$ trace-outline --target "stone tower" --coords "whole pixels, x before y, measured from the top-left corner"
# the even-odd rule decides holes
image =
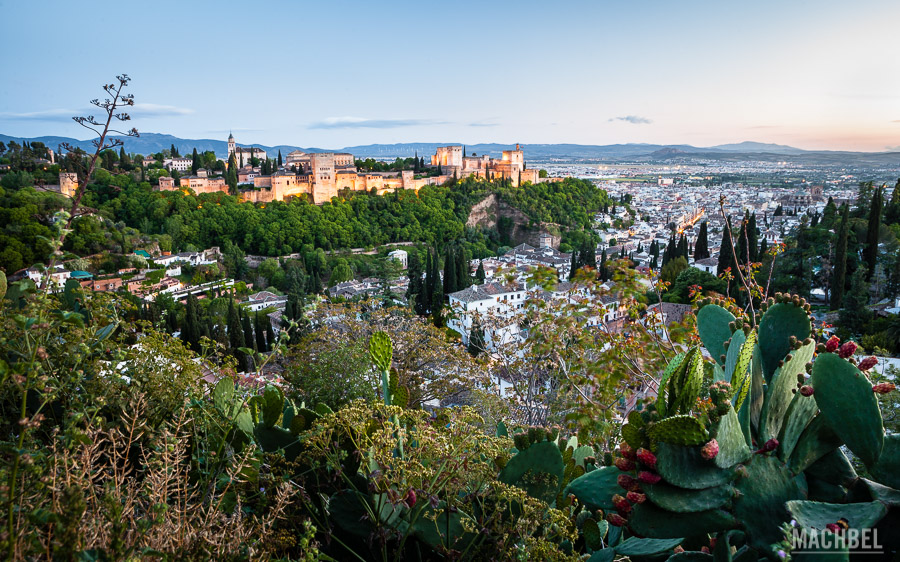
[[[61,194],[71,197],[73,197],[77,191],[78,187],[78,178],[76,173],[61,172],[59,175],[59,182]]]
[[[235,148],[236,146],[234,138],[232,134],[230,132],[228,139],[228,157],[230,158],[231,155],[235,153]]]

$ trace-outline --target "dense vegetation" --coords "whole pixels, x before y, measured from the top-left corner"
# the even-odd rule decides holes
[[[506,182],[488,182],[471,178],[441,186],[426,186],[418,192],[406,191],[378,195],[362,192],[348,193],[321,206],[312,205],[302,198],[266,204],[244,204],[236,197],[221,193],[199,195],[155,191],[145,169],[126,171],[118,166],[123,161],[118,157],[109,163],[113,170],[97,169],[81,204],[97,211],[96,217],[76,219],[68,248],[80,255],[130,244],[119,241],[123,227],[138,229],[148,240],[153,239],[165,250],[180,251],[191,248],[222,247],[231,241],[246,253],[274,256],[300,251],[306,245],[331,250],[380,246],[392,242],[420,242],[437,248],[459,240],[474,257],[492,256],[501,243],[497,233],[470,230],[464,226],[472,205],[494,191],[520,208],[535,221],[549,221],[576,228],[589,225],[592,212],[607,202],[606,193],[589,182],[571,179],[552,184],[525,185],[515,190]],[[4,175],[2,199],[3,207],[2,235],[12,238],[20,231],[39,230],[44,237],[53,210],[63,206],[58,197],[30,190],[35,178],[14,171]],[[18,244],[8,248],[0,259],[0,269],[11,272],[45,258],[38,245],[26,244],[31,250],[23,251]]]

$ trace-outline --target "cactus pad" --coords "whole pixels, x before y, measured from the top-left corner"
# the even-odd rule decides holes
[[[721,468],[727,468],[747,460],[751,453],[741,429],[737,414],[733,408],[729,407],[728,412],[719,420],[716,435],[716,439],[720,449],[713,462]]]
[[[780,527],[781,523],[790,519],[784,505],[785,501],[804,498],[791,470],[775,457],[755,454],[753,459],[745,465],[746,474],[734,483],[742,495],[734,501],[733,514],[742,521],[748,535],[748,541],[753,547],[765,552],[771,544],[780,541],[783,537]]]
[[[672,549],[679,545],[684,540],[681,538],[659,539],[654,539],[631,537],[618,545],[615,549],[617,555],[630,557],[639,556],[650,556],[663,553]]]
[[[785,361],[783,365],[777,369],[769,382],[761,414],[758,441],[763,442],[778,436],[786,413],[795,395],[792,391],[796,391],[798,382],[797,376],[805,372],[806,364],[812,360],[815,349],[815,343],[811,341],[790,353],[790,359]]]
[[[659,443],[657,454],[657,470],[666,482],[673,485],[695,490],[708,488],[722,485],[730,481],[733,477],[733,471],[720,469],[713,463],[702,458],[699,446],[688,447]]]
[[[822,530],[829,524],[833,523],[842,518],[846,519],[850,527],[856,529],[872,528],[886,513],[888,508],[882,503],[877,501],[861,503],[838,504],[810,501],[789,501],[786,505],[787,509],[800,526],[808,529],[812,528]]]
[[[629,520],[629,525],[633,532],[646,538],[677,538],[715,532],[735,528],[739,522],[727,512],[719,509],[688,513],[674,513],[660,508],[649,502],[635,505]]]
[[[648,429],[648,436],[658,441],[679,445],[698,445],[706,442],[709,438],[708,432],[700,420],[689,415],[680,415],[667,418],[656,423]]]
[[[682,513],[704,511],[725,506],[734,497],[734,491],[730,483],[710,488],[694,490],[673,486],[664,482],[642,487],[649,500],[659,507],[669,511]]]
[[[612,500],[613,495],[620,493],[622,489],[617,482],[618,476],[623,473],[614,466],[607,466],[589,472],[571,481],[564,491],[564,495],[572,494],[576,496],[578,500],[591,510],[601,509],[606,510],[615,509]]]
[[[531,496],[551,503],[557,495],[563,483],[565,467],[563,462],[563,458],[558,446],[554,442],[543,441],[532,445],[525,450],[519,452],[509,460],[498,476],[499,480],[507,484],[517,486],[527,491]],[[548,480],[528,478],[528,472],[534,477],[541,473],[549,476]]]
[[[700,309],[697,313],[697,324],[699,336],[704,346],[716,362],[724,364],[719,358],[727,352],[724,345],[732,336],[732,331],[729,324],[735,320],[735,316],[721,306],[710,304]]]
[[[780,363],[791,350],[791,335],[802,341],[809,337],[811,332],[811,323],[808,313],[801,307],[789,302],[783,302],[775,304],[767,309],[759,323],[759,342],[762,355],[763,371],[767,384],[774,374]]]
[[[822,414],[831,428],[869,468],[875,465],[883,447],[884,433],[880,410],[870,382],[865,375],[849,362],[832,353],[823,353],[817,359],[813,367],[811,381],[815,392],[814,397]]]
[[[389,370],[392,359],[393,346],[390,338],[387,333],[380,331],[373,334],[370,340],[369,350],[371,359],[375,367],[380,371],[385,372]]]
[[[894,434],[885,437],[884,444],[881,455],[877,463],[871,467],[871,472],[873,479],[884,485],[900,490],[900,434]]]

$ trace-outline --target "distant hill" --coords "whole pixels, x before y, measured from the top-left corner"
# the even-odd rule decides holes
[[[711,150],[747,153],[763,153],[786,154],[802,154],[810,151],[808,151],[785,145],[770,143],[762,143],[750,141],[746,141],[739,143],[727,144],[711,147]]]
[[[839,151],[810,151],[784,145],[747,141],[710,147],[697,147],[689,145],[665,145],[641,143],[602,145],[558,144],[532,144],[522,145],[527,160],[533,162],[647,162],[662,161],[670,163],[674,161],[685,162],[698,159],[736,162],[741,161],[788,161],[812,165],[874,167],[900,167],[900,153],[870,153]],[[240,144],[238,146],[263,148],[273,159],[280,149],[283,156],[294,150],[309,152],[349,152],[360,158],[392,159],[398,157],[423,156],[427,158],[434,153],[437,147],[463,143],[449,141],[430,143],[369,144],[337,148],[300,147],[291,145]],[[157,133],[142,133],[139,138],[123,137],[126,152],[148,155],[167,149],[174,144],[182,155],[190,154],[194,147],[199,151],[211,150],[223,159],[227,154],[227,141],[215,139],[184,139],[170,135]],[[55,150],[63,141],[90,151],[93,147],[90,140],[80,140],[64,137],[50,136],[24,139],[0,134],[0,142],[40,141]],[[501,151],[513,148],[516,144],[480,143],[465,146],[467,155],[484,154],[499,156]]]

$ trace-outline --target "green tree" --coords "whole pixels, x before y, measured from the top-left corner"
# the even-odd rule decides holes
[[[470,354],[474,357],[476,357],[483,352],[486,351],[485,332],[480,319],[476,317],[473,321],[472,325],[470,329],[469,338],[467,349]]]
[[[673,283],[681,272],[688,268],[689,266],[686,259],[682,256],[678,256],[670,260],[670,262],[663,266],[660,275],[660,279],[666,282]]]
[[[329,285],[333,286],[333,285],[353,279],[353,272],[350,266],[342,259],[332,268],[331,275],[329,279]]]
[[[406,297],[412,301],[417,315],[424,316],[427,308],[423,302],[425,294],[423,295],[424,288],[422,264],[417,249],[412,249],[409,253],[409,257],[407,274],[409,281]]]
[[[201,166],[199,155],[196,148],[197,147],[193,148],[192,157],[191,171],[192,175],[196,175],[198,170]]]
[[[248,348],[252,348],[258,351],[264,351],[259,348],[253,331],[253,327],[249,315],[245,312],[241,311],[241,323],[245,344]]]
[[[476,271],[476,278],[479,284],[483,284],[486,278],[486,274],[483,265],[483,261],[479,260],[479,265]],[[574,252],[573,255],[574,257]]]
[[[837,240],[835,252],[835,258],[834,273],[832,279],[830,295],[830,310],[837,310],[841,308],[846,281],[848,239],[849,229],[849,206],[845,203],[841,208],[841,220],[837,235]]]
[[[456,269],[457,290],[462,290],[468,288],[472,283],[468,257],[464,248],[460,247],[455,253]]]
[[[863,260],[866,265],[867,273],[866,281],[870,281],[876,270],[878,254],[878,249],[880,237],[881,219],[883,196],[884,188],[877,188],[872,195],[870,210],[868,218],[866,241],[866,245],[863,250]]]
[[[705,221],[701,223],[697,239],[694,248],[694,259],[697,260],[705,259],[710,256],[708,248],[708,222]]]
[[[449,295],[457,291],[457,280],[456,276],[457,272],[453,247],[448,247],[445,257],[444,262],[443,293]]]
[[[268,316],[257,311],[254,315],[254,329],[256,348],[261,354],[270,350],[269,343],[267,342],[265,324],[268,323]]]
[[[865,326],[873,317],[873,311],[868,308],[869,298],[869,285],[867,281],[868,276],[865,264],[860,264],[851,278],[850,289],[843,298],[843,306],[839,315],[841,327],[846,329],[855,334],[861,334]]]

